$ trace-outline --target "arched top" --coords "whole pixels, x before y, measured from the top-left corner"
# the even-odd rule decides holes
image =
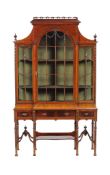
[[[78,26],[80,22],[77,17],[73,18],[65,18],[67,17],[59,18],[36,18],[38,17],[34,18],[33,19],[31,22],[33,26],[33,28],[31,32],[28,37],[25,38],[21,40],[15,40],[15,43],[18,44],[35,44],[39,45],[39,43],[41,39],[46,33],[54,31],[54,34],[56,31],[57,35],[59,31],[63,33],[68,36],[72,43],[72,45],[77,44],[96,44],[96,38],[95,38],[92,40],[89,39],[83,36],[79,30]]]

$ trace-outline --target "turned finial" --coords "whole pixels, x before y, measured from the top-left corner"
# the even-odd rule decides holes
[[[25,125],[24,129],[27,130],[27,127]]]
[[[95,33],[94,38],[95,42],[96,41],[97,35]]]
[[[17,37],[16,32],[14,36],[15,42],[17,39]]]
[[[85,131],[87,128],[87,126],[84,126]]]

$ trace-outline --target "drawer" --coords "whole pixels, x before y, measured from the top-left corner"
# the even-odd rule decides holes
[[[95,114],[94,111],[79,111],[79,117],[94,117]]]
[[[63,111],[57,110],[49,110],[51,111],[47,110],[41,110],[43,111],[38,111],[37,110],[36,115],[40,117],[40,116],[43,117],[66,117],[75,116],[75,112],[71,110],[70,111],[66,110],[68,111],[64,110]]]
[[[57,111],[59,117],[60,116],[66,117],[75,116],[75,112],[71,110],[67,111],[69,110],[65,111],[67,110],[63,111],[65,110],[61,111]]]
[[[47,117],[55,116],[54,115],[54,111],[43,110],[41,111],[36,111],[36,116]]]
[[[25,117],[23,118],[28,117],[32,116],[32,112],[30,111],[19,111],[21,112],[17,112],[17,116],[21,117]]]

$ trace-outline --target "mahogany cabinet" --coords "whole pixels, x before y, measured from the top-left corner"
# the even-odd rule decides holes
[[[33,155],[36,155],[36,141],[44,139],[70,139],[74,140],[74,149],[76,149],[76,155],[78,155],[78,146],[84,135],[89,137],[92,147],[94,151],[94,155],[96,155],[96,123],[97,119],[96,96],[96,34],[93,40],[88,39],[83,36],[79,31],[78,26],[80,22],[77,17],[69,18],[71,17],[34,17],[32,21],[33,28],[29,36],[21,40],[17,40],[17,36],[15,34],[15,86],[16,102],[14,110],[15,132],[15,155],[18,155],[19,146],[19,142],[22,140],[23,136],[28,136],[30,140],[33,144]],[[36,124],[36,120],[73,120],[74,122],[73,132],[58,133],[41,133],[37,131]],[[31,136],[26,127],[24,131],[20,137],[19,134],[19,120],[32,120],[33,124],[33,135]],[[91,134],[87,131],[87,127],[85,126],[83,131],[79,135],[79,127],[78,125],[80,120],[91,120]]]

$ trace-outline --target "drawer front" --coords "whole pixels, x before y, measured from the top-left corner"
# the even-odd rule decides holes
[[[84,110],[86,111],[79,111],[79,117],[82,118],[91,118],[95,117],[95,111],[88,111]]]
[[[52,111],[43,110],[41,111],[36,111],[36,116],[38,116],[41,117],[39,116],[44,117],[49,117],[54,116],[54,112]]]
[[[57,111],[53,110],[51,111],[45,110],[41,110],[43,111],[37,111],[36,114],[39,118],[40,116],[43,117],[68,117],[75,116],[75,112],[70,110],[70,111],[65,110],[67,111],[63,110],[64,111]]]
[[[66,110],[68,111],[64,110],[66,111],[57,111],[59,116],[68,117],[70,117],[75,116],[75,112],[71,110],[70,111]]]
[[[19,111],[18,113],[17,111],[17,116],[25,118],[27,117],[31,117],[32,116],[32,112],[30,111]]]

